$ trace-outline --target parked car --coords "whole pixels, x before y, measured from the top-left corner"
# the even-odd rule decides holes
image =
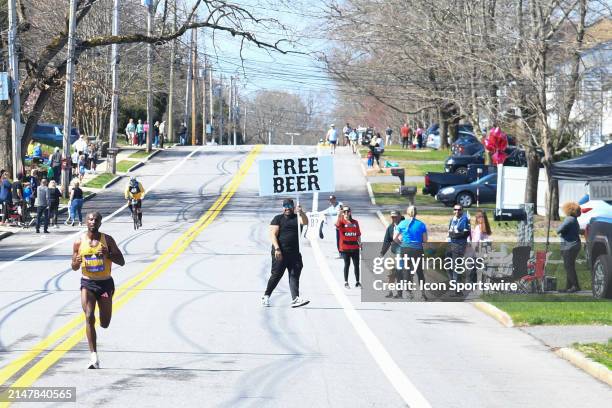
[[[471,207],[477,200],[481,203],[495,203],[496,199],[497,174],[490,174],[478,180],[471,183],[452,186],[441,189],[436,195],[436,200],[441,202],[447,206],[452,206],[459,203],[462,207]]]
[[[371,128],[359,127],[357,129],[358,143],[365,146],[369,145],[374,135],[373,129]]]
[[[450,186],[468,184],[481,178],[488,174],[496,172],[496,168],[491,166],[486,166],[482,164],[470,164],[467,168],[467,172],[464,174],[459,174],[447,172],[443,173],[437,172],[428,172],[425,176],[425,185],[421,192],[424,194],[428,194],[435,197],[440,189]],[[479,175],[478,168],[483,169]]]
[[[452,155],[459,156],[466,155],[471,156],[480,154],[484,153],[485,149],[484,145],[480,141],[472,132],[459,130],[457,140],[452,144],[451,149]]]
[[[445,161],[444,166],[445,172],[453,173],[461,175],[466,175],[467,173],[468,165],[474,164],[475,165],[483,165],[485,161],[484,158],[484,150],[474,155],[453,155],[448,157]]]
[[[32,138],[36,142],[52,146],[63,147],[63,127],[62,125],[46,123],[40,123],[35,126]],[[80,137],[80,135],[77,128],[72,128],[70,138],[70,146]]]
[[[586,227],[590,221],[594,217],[606,217],[612,219],[612,201],[594,200],[590,200],[581,205],[581,215],[577,219],[579,223],[581,230],[585,230]]]
[[[593,296],[597,298],[605,298],[612,299],[612,218],[608,217],[599,216],[591,218],[585,229],[586,245],[585,247],[587,263],[591,271]]]
[[[439,134],[429,133],[431,134],[426,135],[426,147],[436,150],[440,148],[441,143]]]

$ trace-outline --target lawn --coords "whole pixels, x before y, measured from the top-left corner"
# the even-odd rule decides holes
[[[102,173],[93,179],[87,182],[84,186],[84,187],[95,188],[104,188],[102,187],[113,179],[116,176],[111,173]]]
[[[400,161],[399,163],[400,167],[406,168],[406,176],[424,176],[428,172],[444,172],[444,167],[442,163],[438,164],[424,164],[408,163]]]
[[[141,159],[146,158],[152,153],[147,153],[146,150],[140,150],[134,153],[129,156],[130,159]]]
[[[612,339],[606,344],[597,343],[579,344],[575,344],[572,346],[581,352],[591,359],[606,366],[608,369],[612,370]]]
[[[377,205],[385,205],[408,206],[408,199],[404,196],[400,196],[397,190],[400,184],[388,183],[373,183],[371,184]],[[421,190],[423,187],[423,183],[406,183],[407,186],[417,186],[417,193],[415,197],[415,205],[419,206],[440,205],[434,198],[429,195],[425,195],[421,194]]]
[[[117,172],[125,173],[126,172],[133,166],[138,163],[137,161],[129,160],[121,160],[116,164]]]
[[[571,295],[551,295],[486,295],[482,298],[509,314],[516,325],[578,325],[582,324],[591,325],[612,325],[612,302],[608,300],[595,299],[589,296]],[[508,296],[512,296],[512,301],[505,300]],[[537,301],[544,298],[548,301]]]
[[[400,160],[425,161],[444,161],[450,154],[448,150],[432,150],[428,149],[418,150],[406,150],[399,148],[392,147],[390,148],[386,148],[381,158],[385,160],[395,161]],[[363,158],[367,157],[368,149],[360,149],[360,153]]]

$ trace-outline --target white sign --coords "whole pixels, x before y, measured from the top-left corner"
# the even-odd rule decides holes
[[[590,200],[602,200],[607,201],[612,200],[612,181],[589,181],[589,196]]]
[[[527,167],[518,167],[498,165],[497,174],[497,185],[496,208],[511,209],[518,209],[524,202],[527,174]],[[539,174],[538,183],[537,200],[538,204],[537,213],[541,215],[546,214],[546,209],[548,185],[544,169],[540,169]]]
[[[8,73],[6,72],[0,72],[0,100],[8,100],[9,98],[9,86]]]
[[[259,170],[259,196],[282,195],[290,196],[307,193],[322,192],[333,192],[335,189],[333,160],[331,156],[307,156],[303,157],[278,158],[266,160],[259,160],[258,164]]]

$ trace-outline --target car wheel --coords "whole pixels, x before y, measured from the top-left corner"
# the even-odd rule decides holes
[[[454,174],[467,176],[467,173],[468,171],[466,167],[460,166],[462,167],[457,167],[454,172]]]
[[[593,296],[597,298],[605,298],[612,299],[612,256],[603,254],[599,256],[595,261],[593,265],[592,276],[592,286]]]
[[[472,205],[474,200],[471,194],[467,192],[463,192],[458,195],[456,199],[456,203],[461,205],[461,206],[465,208],[473,206]]]

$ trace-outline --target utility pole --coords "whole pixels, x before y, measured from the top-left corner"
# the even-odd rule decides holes
[[[64,111],[63,136],[63,153],[64,159],[70,159],[70,138],[72,125],[73,95],[74,65],[75,33],[76,35],[76,0],[70,0],[69,11],[69,25],[68,48],[68,53],[66,73],[65,100]],[[62,179],[61,177],[64,198],[68,198],[69,192],[68,186],[70,181],[71,166],[66,165],[62,172]]]
[[[192,61],[193,63],[192,55],[194,44],[194,29],[191,29],[191,39],[190,43],[188,63],[187,74],[185,104],[183,123],[186,129],[187,129],[186,133],[189,131],[189,126],[188,128],[189,121],[191,89],[192,71]],[[185,143],[187,143],[188,137],[187,133],[185,136]]]
[[[205,56],[204,69],[201,76],[202,80],[202,90],[201,88],[202,96],[202,120],[203,124],[202,135],[202,144],[205,145],[207,141],[207,137],[206,130],[207,126],[206,113],[206,100],[207,96],[206,89],[207,78],[207,74],[208,64]]]
[[[152,113],[152,45],[149,41],[147,45],[147,122],[149,127],[146,136],[146,152],[149,153],[152,149],[152,140],[151,133],[153,132]],[[152,0],[146,0],[145,2],[147,9],[147,36],[152,38],[153,18],[153,9]]]
[[[233,142],[235,148],[237,144],[237,136],[236,132],[237,120],[237,114],[236,116],[238,106],[237,89],[237,82],[235,77],[234,81],[234,85],[233,94],[234,97],[233,110],[232,116],[233,120]]]
[[[233,113],[232,115],[233,107],[233,87],[234,77],[230,75],[230,83],[228,91],[228,145],[230,144],[230,140],[229,140],[231,128],[229,128],[233,126]]]
[[[247,120],[247,103],[245,102],[244,112],[243,127],[243,134],[242,136],[243,144],[246,144],[246,138]]]
[[[16,38],[17,34],[17,26],[16,7],[15,0],[8,0],[9,16],[8,48],[9,58],[9,86],[12,105],[11,129],[12,135],[12,150],[13,154],[12,161],[12,175],[15,180],[21,169],[21,139],[20,94],[19,65],[18,57],[15,51]]]
[[[211,141],[214,145],[215,140],[214,133],[214,113],[213,90],[213,73],[212,64],[208,67],[209,85],[209,100],[210,114],[209,119],[210,117],[211,133]]]
[[[219,85],[219,116],[218,114],[219,120],[219,125],[218,123],[219,131],[219,144],[222,145],[223,143],[223,130],[224,125],[223,110],[223,75],[220,76]]]
[[[111,60],[112,82],[112,91],[111,110],[109,132],[109,139],[108,162],[110,166],[110,171],[112,174],[116,174],[117,134],[117,122],[119,97],[118,92],[119,81],[118,68],[118,44],[113,44],[111,49],[112,55]],[[119,30],[119,0],[113,0],[112,23],[112,35],[117,37]]]
[[[168,140],[176,142],[174,128],[174,83],[175,75],[174,75],[176,55],[176,45],[177,39],[172,40],[171,55],[170,71],[169,94],[168,110],[167,119],[167,130]],[[177,2],[178,1],[174,0],[174,30],[177,31],[177,9],[176,11]]]
[[[192,29],[192,54],[191,56],[192,60],[191,65],[192,69],[191,88],[191,134],[192,146],[195,146],[197,144],[196,123],[197,118],[196,109],[196,97],[197,63],[197,29]]]

